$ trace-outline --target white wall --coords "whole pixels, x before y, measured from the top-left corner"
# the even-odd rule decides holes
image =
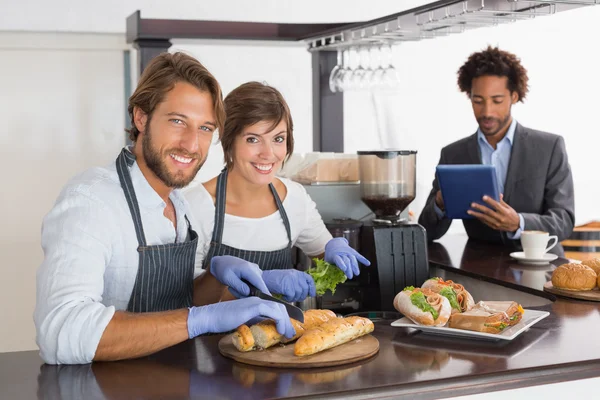
[[[430,1],[426,0],[378,0],[369,2],[366,8],[364,0],[222,0],[217,1],[199,0],[101,0],[54,0],[50,2],[43,0],[0,0],[0,30],[12,31],[121,33],[125,32],[125,18],[137,10],[141,10],[143,18],[180,19],[193,19],[231,21],[296,23],[318,23],[353,22],[373,19],[412,8]]]
[[[41,220],[51,207],[64,183],[76,173],[93,165],[103,165],[115,158],[118,150],[123,144],[124,134],[123,45],[112,42],[114,37],[85,37],[89,49],[80,49],[78,43],[62,35],[28,35],[22,38],[28,45],[17,46],[15,34],[6,43],[7,35],[0,34],[0,120],[2,124],[0,146],[3,150],[0,159],[0,169],[3,189],[0,204],[2,227],[0,234],[0,352],[35,348],[35,334],[32,317],[35,300],[35,272],[42,259],[40,240]],[[101,48],[90,49],[96,39],[103,43]]]
[[[201,2],[191,0],[172,3],[146,0],[96,2],[59,0],[49,3],[33,0],[17,2],[0,0],[0,119],[3,123],[0,138],[4,151],[0,167],[4,185],[0,203],[4,228],[0,247],[0,322],[0,352],[35,348],[32,314],[35,297],[35,272],[42,258],[39,240],[41,219],[50,208],[67,179],[89,166],[105,164],[114,158],[123,142],[124,113],[123,80],[124,18],[139,7],[145,17],[177,18],[181,17],[230,20],[296,22],[358,20],[386,14],[424,1],[377,1],[364,8],[364,1],[352,0],[289,2],[270,1],[254,2],[241,1]],[[418,149],[418,197],[412,208],[419,212],[429,188],[441,146],[475,131],[475,125],[468,101],[456,88],[455,72],[469,54],[491,43],[497,43],[521,57],[531,76],[531,93],[526,104],[515,107],[515,116],[525,125],[565,135],[576,184],[576,207],[578,223],[598,216],[593,206],[593,200],[599,198],[596,154],[600,144],[594,119],[600,78],[592,70],[598,66],[598,28],[594,24],[600,17],[600,7],[559,14],[546,19],[490,29],[482,29],[450,37],[399,46],[395,51],[396,65],[403,77],[401,89],[386,102],[393,113],[398,147]],[[197,56],[221,80],[225,93],[246,80],[265,80],[280,89],[289,101],[295,120],[298,152],[312,148],[311,113],[310,54],[297,44],[273,45],[254,43],[175,42],[174,49],[183,49]],[[346,152],[379,146],[374,130],[373,112],[368,97],[360,93],[348,93],[345,97]],[[218,146],[212,149],[211,159],[198,181],[214,175],[220,167],[221,157]],[[29,34],[4,30],[47,33]],[[97,36],[89,31],[105,32]]]

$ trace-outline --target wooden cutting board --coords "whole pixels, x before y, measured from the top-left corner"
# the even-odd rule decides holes
[[[549,281],[544,284],[544,290],[551,293],[565,297],[570,297],[570,298],[586,300],[595,301],[600,302],[600,290],[597,288],[587,291],[572,291],[560,289],[554,287],[551,281]]]
[[[222,355],[226,357],[242,363],[260,366],[294,368],[307,368],[333,366],[348,364],[374,356],[379,351],[379,342],[373,335],[366,335],[344,344],[309,356],[300,357],[293,355],[294,343],[283,345],[276,345],[268,349],[260,351],[241,352],[236,349],[232,343],[231,334],[222,338],[219,342],[219,350]]]

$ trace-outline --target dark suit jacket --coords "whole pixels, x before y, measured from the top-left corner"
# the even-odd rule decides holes
[[[558,236],[559,242],[569,237],[574,227],[574,193],[572,175],[568,161],[563,138],[560,136],[526,128],[517,123],[515,132],[505,186],[504,201],[524,217],[524,230],[542,230]],[[439,164],[481,164],[481,157],[476,133],[442,148]],[[433,187],[418,222],[425,227],[429,241],[437,239],[446,233],[452,221],[444,217],[440,219],[434,210],[435,196],[440,187],[436,178],[433,182]],[[508,239],[506,233],[494,230],[476,219],[465,219],[463,223],[467,233],[471,239],[508,244],[516,248],[520,247],[520,241]],[[552,253],[562,254],[560,243]]]

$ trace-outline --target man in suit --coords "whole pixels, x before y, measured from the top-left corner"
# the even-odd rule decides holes
[[[479,127],[475,134],[450,144],[442,149],[439,164],[478,164],[495,165],[501,197],[499,202],[487,197],[482,198],[488,207],[473,203],[469,214],[475,218],[462,220],[470,239],[501,243],[518,248],[522,230],[540,230],[558,236],[559,241],[569,238],[574,226],[574,198],[573,181],[562,136],[539,131],[521,126],[511,115],[511,107],[519,101],[523,102],[528,91],[528,79],[526,70],[515,55],[490,46],[483,51],[472,54],[458,72],[458,86],[471,100],[473,111]],[[436,178],[433,182],[433,187],[418,222],[426,228],[429,241],[437,239],[446,233],[452,221],[445,216],[443,198]],[[554,252],[561,254],[563,249],[557,245]]]

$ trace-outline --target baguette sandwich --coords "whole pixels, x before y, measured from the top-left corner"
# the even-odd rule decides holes
[[[371,332],[375,329],[372,321],[366,318],[353,316],[355,317],[339,318],[332,319],[325,323],[307,331],[299,338],[294,347],[294,354],[297,356],[307,356],[348,342]]]
[[[276,325],[273,320],[267,319],[252,326],[242,325],[232,334],[232,341],[234,345],[239,351],[244,352],[260,349],[265,349],[279,343],[286,343],[297,339],[307,330],[311,329],[332,319],[336,318],[335,313],[329,310],[307,310],[304,314],[304,324],[291,318],[290,320],[297,334],[292,339],[287,339],[282,335],[277,332]]]
[[[470,310],[466,312],[453,314],[450,318],[448,327],[452,328],[469,330],[479,332],[496,334],[501,332],[508,327],[516,324],[521,320],[524,313],[523,309],[518,303],[511,301],[480,301]]]
[[[405,288],[402,292],[398,293],[394,299],[394,308],[416,324],[430,326],[442,326],[446,324],[451,314],[451,306],[449,300],[445,297],[429,289],[415,288],[411,286]]]
[[[436,277],[423,282],[422,289],[429,289],[440,294],[448,299],[451,305],[453,314],[457,312],[464,312],[470,310],[475,304],[474,300],[470,293],[461,284],[455,283],[451,280],[444,281],[442,278]]]

